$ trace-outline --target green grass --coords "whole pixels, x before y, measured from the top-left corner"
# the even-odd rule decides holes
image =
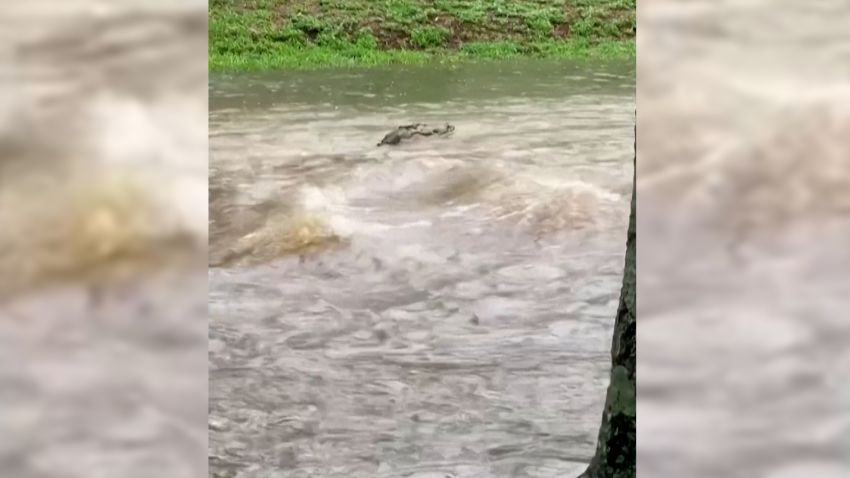
[[[527,56],[569,58],[634,56],[635,0],[210,0],[210,69],[218,70],[317,68],[326,66],[379,65],[394,63],[416,64],[434,61],[449,62],[474,59],[497,59]]]

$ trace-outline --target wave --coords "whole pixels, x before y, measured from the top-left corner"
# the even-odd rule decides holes
[[[81,279],[100,275],[104,270],[139,271],[149,269],[165,257],[196,255],[207,248],[207,148],[206,63],[197,59],[205,54],[205,12],[158,13],[123,10],[94,15],[82,9],[58,16],[55,24],[21,7],[17,21],[37,25],[12,44],[0,72],[0,164],[0,284],[0,295],[50,282]],[[17,22],[7,11],[0,20],[3,26]]]
[[[248,207],[233,206],[233,191],[215,190],[216,199],[211,204],[213,233],[211,237],[210,265],[218,267],[257,265],[270,262],[283,257],[295,255],[306,256],[346,244],[352,235],[363,228],[346,213],[346,201],[341,192],[332,188],[324,189],[312,186],[305,186],[292,193],[282,195],[279,199],[273,196]]]

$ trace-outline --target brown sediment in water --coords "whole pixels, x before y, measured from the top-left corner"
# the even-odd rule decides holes
[[[228,184],[223,183],[215,176],[210,179],[209,267],[228,267],[263,264],[279,258],[294,255],[311,255],[340,245],[343,241],[322,218],[300,211],[296,205],[298,200],[295,194],[285,192],[279,197],[275,196],[250,205],[239,205],[239,191]]]
[[[492,169],[477,166],[475,167],[454,167],[440,174],[430,182],[437,183],[435,187],[427,189],[421,196],[423,201],[434,204],[457,203],[473,203],[480,199],[486,190],[497,185],[507,179],[504,175]]]
[[[696,162],[681,163],[670,158],[666,166],[661,164],[654,170],[643,171],[639,184],[650,195],[659,199],[678,203],[692,215],[704,217],[707,224],[739,241],[772,237],[799,222],[816,220],[826,217],[846,217],[850,210],[850,177],[848,173],[846,152],[850,144],[846,133],[850,119],[845,111],[831,103],[813,103],[774,109],[748,137],[740,139],[729,136],[723,139],[727,147],[700,150]],[[668,149],[678,148],[680,144],[698,144],[700,139],[692,136],[667,138]],[[661,111],[657,129],[661,130],[660,121],[672,122],[681,112],[670,107],[670,111]]]
[[[571,191],[553,192],[548,200],[538,200],[524,209],[522,222],[538,237],[557,233],[564,230],[577,231],[595,230],[605,224],[613,225],[621,222],[612,220],[618,215],[623,221],[626,215],[606,207],[602,204],[603,200],[596,195],[588,191]]]
[[[162,208],[142,185],[124,175],[91,173],[86,178],[58,166],[55,172],[33,171],[3,182],[0,196],[0,299],[57,284],[90,284],[123,279],[186,263],[198,249],[196,241],[190,234],[164,222]]]
[[[419,197],[427,204],[477,205],[482,207],[493,220],[512,221],[536,237],[552,234],[566,230],[590,230],[608,224],[620,224],[617,219],[627,219],[620,206],[606,207],[605,191],[598,191],[578,185],[574,186],[555,187],[539,184],[532,179],[521,177],[513,177],[508,173],[481,166],[468,167],[453,167],[428,182],[436,185],[425,190]],[[618,191],[610,191],[611,197],[622,196]],[[629,194],[632,189],[629,182]]]
[[[488,208],[494,220],[513,222],[536,237],[554,234],[563,231],[581,231],[594,230],[607,224],[619,224],[618,217],[624,216],[618,208],[606,204],[606,199],[594,191],[571,187],[553,188],[527,183],[521,180],[506,182],[494,180],[486,183],[477,183],[478,188],[466,196],[458,196],[468,203],[476,202]]]
[[[770,130],[765,139],[742,151],[739,158],[730,158],[723,174],[727,194],[724,203],[734,203],[735,207],[729,207],[730,214],[722,216],[728,227],[748,236],[757,232],[770,234],[798,220],[809,220],[826,216],[847,216],[850,211],[850,173],[847,167],[847,153],[850,142],[847,134],[850,118],[846,113],[828,105],[805,106],[788,112],[786,120]]]
[[[283,257],[296,255],[307,256],[315,254],[343,245],[346,241],[341,237],[321,218],[305,214],[282,214],[269,217],[262,226],[226,244],[222,249],[211,254],[210,265],[214,267],[227,267],[264,264]]]

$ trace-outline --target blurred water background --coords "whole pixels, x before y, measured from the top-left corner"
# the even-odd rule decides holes
[[[206,477],[207,342],[206,338],[207,142],[206,2],[36,0],[4,3],[0,8],[0,475],[12,477]]]
[[[706,477],[829,478],[850,476],[850,392],[846,380],[850,373],[850,323],[845,316],[850,285],[845,276],[850,264],[850,135],[850,29],[850,5],[841,1],[696,1],[646,0],[638,7],[638,283],[639,347],[638,416],[638,474],[649,477]]]

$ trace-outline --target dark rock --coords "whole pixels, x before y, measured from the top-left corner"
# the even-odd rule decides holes
[[[418,123],[416,124],[404,125],[399,127],[385,135],[383,139],[376,146],[391,145],[397,145],[404,141],[409,140],[418,136],[447,136],[454,132],[455,127],[447,123],[441,126],[434,126]]]

